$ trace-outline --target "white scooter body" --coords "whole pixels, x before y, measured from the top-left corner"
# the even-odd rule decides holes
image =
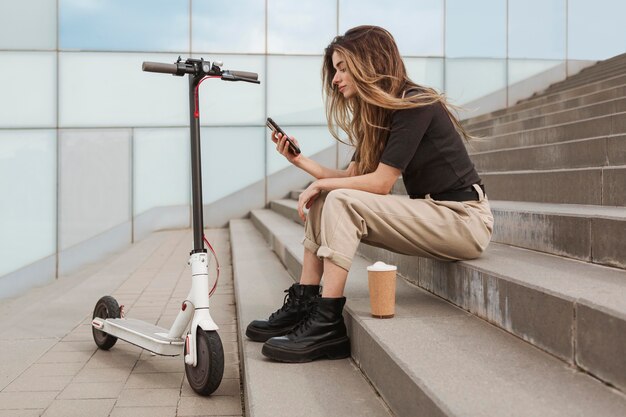
[[[186,300],[182,304],[181,309],[172,327],[168,330],[140,320],[125,317],[119,318],[94,318],[91,325],[99,330],[159,355],[170,356],[177,356],[183,353],[183,347],[186,342],[188,355],[185,355],[185,364],[195,366],[197,362],[195,334],[198,326],[205,331],[215,331],[219,328],[212,318],[209,311],[209,284],[208,269],[209,259],[206,253],[197,253],[190,256],[189,263],[192,273],[192,285]],[[182,337],[187,333],[186,338]]]

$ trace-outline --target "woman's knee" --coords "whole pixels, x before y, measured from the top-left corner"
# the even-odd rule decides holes
[[[358,190],[346,189],[336,189],[331,191],[327,193],[325,205],[330,206],[336,207],[337,206],[344,207],[348,206],[349,203],[355,199],[355,192],[358,193]]]

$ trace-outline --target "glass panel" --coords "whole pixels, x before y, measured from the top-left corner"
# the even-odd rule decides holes
[[[209,204],[238,191],[258,181],[263,180],[265,171],[264,162],[265,157],[264,153],[266,136],[266,127],[240,127],[236,128],[217,127],[213,128],[202,128],[201,132],[202,140],[202,166],[203,204]]]
[[[538,76],[551,70],[563,63],[565,61],[553,60],[509,60],[508,72],[509,74],[508,81],[510,85]]]
[[[56,56],[55,52],[0,52],[0,127],[55,127],[56,123]]]
[[[341,34],[353,27],[366,24],[381,26],[388,30],[395,38],[402,55],[430,56],[443,56],[443,21],[444,0],[396,0],[392,2],[384,2],[377,0],[340,0],[339,25]]]
[[[99,50],[112,51],[174,51],[189,50],[189,0],[109,0],[105,1],[59,0],[59,19],[60,23],[59,40],[61,49]]]
[[[569,0],[568,5],[568,58],[583,60],[602,60],[626,52],[626,25],[624,25],[624,16],[626,16],[626,3],[622,0],[598,0],[593,2],[586,0]]]
[[[564,0],[509,0],[509,48],[508,53],[510,58],[531,58],[554,59],[565,59],[566,14],[565,12],[566,4]]]
[[[193,0],[192,11],[192,50],[206,52],[255,53],[265,53],[265,0],[242,0],[234,2],[227,2],[215,0]]]
[[[154,207],[184,205],[190,204],[190,154],[189,129],[134,129],[133,164],[134,186],[133,190],[134,208],[134,215],[140,214]]]
[[[268,53],[298,53],[321,54],[336,34],[336,26],[337,0],[309,0],[295,2],[291,0],[268,0]]]
[[[447,59],[445,64],[446,78],[446,94],[451,100],[453,104],[464,104],[501,90],[506,89],[506,64],[505,60],[483,59]]]
[[[446,57],[483,57],[502,58],[506,57],[506,0],[446,0],[446,43],[445,47]]]
[[[309,127],[298,126],[280,125],[289,136],[294,136],[299,144],[303,154],[309,157],[331,146],[334,146],[336,142],[329,132],[327,126],[307,126]],[[273,174],[291,165],[283,156],[276,151],[275,145],[271,140],[271,135],[269,130],[267,130],[266,137],[266,142],[268,157],[268,175]]]
[[[86,53],[60,53],[59,77],[59,122],[62,127],[87,127],[98,126],[111,127],[134,126],[184,126],[189,124],[189,115],[188,82],[186,78],[162,74],[141,72],[142,61],[174,62],[178,56],[173,54]]]
[[[57,27],[56,16],[57,0],[9,0],[0,2],[0,49],[42,49],[51,50],[56,49]]]
[[[267,86],[268,96],[268,115],[281,125],[290,124],[326,124],[322,95],[321,78],[322,56],[312,57],[297,56],[291,57],[269,56],[268,61]]]
[[[404,58],[405,65],[409,76],[414,82],[425,86],[434,88],[441,92],[444,87],[443,73],[444,69],[443,60],[442,58]]]
[[[253,124],[264,125],[265,106],[261,103],[265,103],[265,90],[264,85],[266,81],[265,70],[265,56],[240,56],[228,55],[223,57],[216,57],[224,62],[223,69],[228,69],[255,72],[259,74],[260,85],[243,82],[225,82],[218,79],[213,80],[209,79],[201,84],[200,97],[201,125],[248,125]]]
[[[33,131],[14,130],[0,132],[0,205],[0,277],[55,253],[56,249],[56,132],[52,130],[43,130]]]
[[[60,231],[60,250],[64,250],[130,220],[131,175],[130,170],[130,130],[69,130],[60,132],[60,183],[59,187],[60,213],[59,227]]]

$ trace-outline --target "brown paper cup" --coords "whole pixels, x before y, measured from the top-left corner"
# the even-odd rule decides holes
[[[368,267],[368,279],[370,299],[371,309],[371,316],[378,318],[390,318],[394,317],[395,311],[395,302],[396,274],[397,268],[392,265],[388,265],[381,262],[376,262],[375,264]]]

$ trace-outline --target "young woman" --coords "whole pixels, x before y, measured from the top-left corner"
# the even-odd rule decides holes
[[[304,208],[310,208],[305,225],[304,260],[300,282],[288,289],[284,305],[266,320],[255,320],[249,324],[246,334],[250,339],[265,342],[261,353],[272,359],[287,362],[304,362],[324,357],[335,359],[350,356],[350,345],[342,315],[345,298],[343,294],[348,271],[360,241],[404,254],[447,260],[474,259],[487,247],[492,234],[493,218],[479,177],[468,155],[461,136],[468,136],[449,110],[444,96],[432,89],[417,85],[409,79],[394,39],[387,30],[374,26],[359,26],[334,39],[326,49],[322,73],[329,129],[338,141],[340,130],[344,131],[355,149],[352,161],[345,171],[326,168],[301,155],[295,156],[289,152],[288,144],[282,135],[272,136],[278,151],[292,163],[317,179],[301,194],[298,204],[299,215],[305,219]],[[395,182],[401,175],[410,198],[389,194]],[[323,276],[324,284],[320,295],[320,282]]]

